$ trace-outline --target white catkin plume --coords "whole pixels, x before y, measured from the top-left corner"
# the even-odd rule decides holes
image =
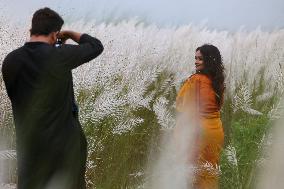
[[[252,99],[251,101],[252,96],[250,91],[248,85],[244,84],[242,84],[239,90],[235,95],[233,99],[233,105],[232,103],[233,111],[235,112],[239,110],[241,110],[249,114],[254,115],[263,115],[262,113],[252,108],[251,109],[252,103]]]
[[[263,102],[268,100],[269,99],[273,97],[274,93],[270,92],[265,92],[267,93],[262,94],[258,96],[257,96],[256,100],[259,102]]]
[[[235,112],[239,110],[245,110],[243,109],[247,108],[251,106],[251,95],[247,85],[243,84],[243,86],[242,84],[239,90],[233,98],[233,100],[234,100],[232,105],[233,107],[233,111]]]
[[[99,142],[97,141],[92,137],[87,137],[88,145],[88,157],[89,161],[87,161],[86,167],[89,169],[94,169],[96,167],[95,162],[89,157],[95,152],[95,148],[97,147]],[[101,150],[102,152],[102,149]]]
[[[275,120],[280,119],[282,115],[281,116],[281,112],[284,108],[283,103],[282,104],[280,100],[278,103],[274,104],[273,104],[271,109],[268,113],[268,115],[271,120]]]
[[[16,184],[8,184],[0,183],[0,189],[15,189],[16,188]]]
[[[220,166],[219,166],[215,164],[215,165],[210,162],[207,161],[205,162],[201,165],[201,167],[196,168],[194,171],[195,174],[199,172],[200,171],[202,171],[207,170],[210,175],[219,176],[221,175],[221,170]]]
[[[251,115],[259,115],[257,116],[263,115],[263,113],[249,107],[245,107],[244,106],[243,111]]]
[[[0,151],[0,160],[3,160],[16,159],[16,151],[14,150],[2,150],[4,151]]]
[[[228,160],[233,166],[238,166],[238,162],[237,158],[236,149],[232,146],[230,145],[225,149],[225,153]]]
[[[91,95],[85,105],[87,109],[85,110],[81,116],[84,116],[89,119],[93,122],[98,122],[104,118],[104,117],[109,116],[119,117],[123,111],[122,107],[126,104],[126,101],[124,97],[119,96],[119,93],[121,89],[119,87],[113,86],[113,88],[108,87],[104,88],[103,92],[95,99],[93,99]],[[84,106],[83,109],[84,111]]]
[[[172,129],[175,125],[175,120],[174,120],[172,115],[171,114],[168,110],[167,107],[168,103],[169,103],[167,99],[163,97],[162,97],[158,99],[157,100],[153,106],[153,109],[155,113],[157,116],[158,121],[162,128],[163,129]]]
[[[5,183],[5,178],[7,178],[7,166],[4,165],[7,165],[8,160],[16,160],[16,151],[14,150],[3,150],[1,151],[0,152],[0,189],[12,189],[16,188],[15,185],[16,184],[9,184]]]
[[[141,123],[143,123],[144,120],[141,118],[131,118],[121,123],[113,129],[112,133],[115,134],[122,134],[126,132],[131,131],[132,128],[133,130],[133,128]]]
[[[257,164],[257,168],[260,170],[265,168],[267,162],[268,162],[270,156],[269,152],[270,154],[270,149],[272,148],[273,142],[272,144],[273,138],[272,134],[270,131],[268,134],[264,134],[258,146],[258,149],[263,151],[262,155],[257,161],[256,159]]]
[[[140,177],[144,175],[143,171],[139,171],[134,173],[129,174],[129,176],[136,177]]]

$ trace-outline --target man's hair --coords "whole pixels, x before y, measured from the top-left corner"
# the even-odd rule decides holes
[[[33,35],[47,35],[51,33],[52,32],[60,31],[62,26],[64,23],[64,21],[60,15],[54,11],[49,8],[46,7],[38,10],[33,14],[32,23],[32,27],[30,31],[30,34]]]

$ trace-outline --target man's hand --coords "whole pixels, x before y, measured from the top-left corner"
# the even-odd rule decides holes
[[[61,38],[61,40],[63,44],[69,39],[70,39],[78,43],[82,34],[80,33],[68,30],[64,30],[64,31],[59,32],[57,36],[60,40]]]

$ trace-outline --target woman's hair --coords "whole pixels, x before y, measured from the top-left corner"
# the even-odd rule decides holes
[[[225,87],[224,82],[224,77],[225,79],[224,72],[224,68],[223,64],[222,57],[218,48],[210,44],[204,44],[196,49],[196,53],[199,50],[203,58],[204,65],[204,69],[200,71],[200,72],[209,76],[212,80],[212,85],[216,95],[215,95],[217,103],[218,103],[219,107],[221,107],[223,100],[223,95]]]
[[[32,27],[30,31],[30,34],[33,35],[47,35],[51,33],[52,32],[60,31],[62,26],[64,23],[64,21],[60,15],[54,11],[49,8],[46,7],[38,10],[33,14],[32,23]]]

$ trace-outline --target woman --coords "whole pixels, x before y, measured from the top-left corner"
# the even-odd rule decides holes
[[[224,140],[224,136],[221,119],[220,118],[220,110],[223,102],[224,84],[224,69],[219,49],[212,45],[206,44],[196,49],[195,60],[196,73],[189,77],[184,84],[177,95],[176,104],[177,111],[189,118],[191,127],[196,126],[194,140],[194,148],[191,154],[188,158],[190,162],[196,165],[196,170],[194,173],[193,187],[197,189],[214,189],[218,188],[219,163],[220,155]]]

